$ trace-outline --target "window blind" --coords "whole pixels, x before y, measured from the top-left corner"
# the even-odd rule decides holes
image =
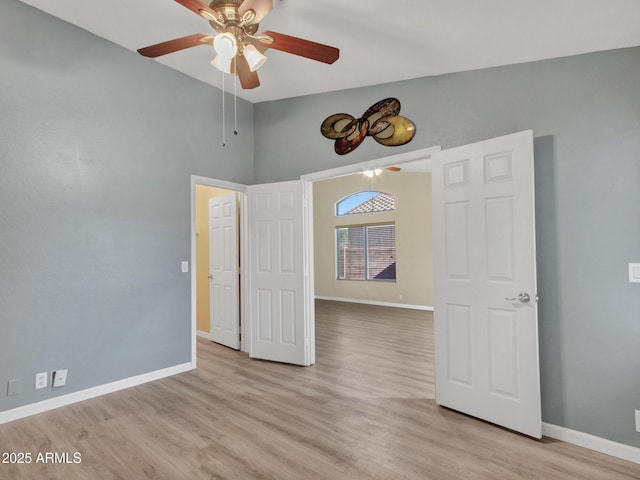
[[[396,265],[395,224],[390,224],[380,225],[337,227],[337,278],[351,280],[396,280]]]

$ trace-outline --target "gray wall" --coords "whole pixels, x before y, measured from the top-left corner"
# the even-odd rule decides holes
[[[540,355],[544,421],[638,447],[640,438],[634,427],[634,409],[640,409],[640,285],[628,283],[627,263],[640,260],[640,47],[420,79],[372,87],[256,104],[255,109],[255,182],[289,180],[307,173],[435,145],[450,147],[533,128],[535,140],[539,293],[540,297]],[[392,148],[380,146],[370,138],[352,153],[342,157],[333,153],[333,144],[319,133],[320,122],[331,113],[346,112],[359,117],[370,105],[386,97],[397,97],[402,103],[401,114],[416,122],[417,136],[407,146]]]
[[[0,411],[71,392],[190,361],[190,274],[180,274],[180,261],[190,259],[190,173],[245,183],[253,181],[253,105],[239,100],[240,136],[228,138],[226,148],[221,148],[221,92],[14,0],[0,1]],[[59,368],[69,368],[68,387],[34,391],[34,373]],[[23,378],[23,395],[6,397],[7,380]],[[231,110],[227,126],[234,124]]]

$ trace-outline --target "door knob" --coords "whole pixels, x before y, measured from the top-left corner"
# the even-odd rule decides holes
[[[512,302],[518,300],[522,303],[527,303],[530,301],[530,297],[528,293],[524,292],[520,292],[517,297],[510,298],[506,297],[504,299]]]

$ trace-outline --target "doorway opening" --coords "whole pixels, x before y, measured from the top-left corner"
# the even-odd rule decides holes
[[[235,349],[244,350],[245,326],[243,315],[245,311],[241,270],[241,261],[245,257],[242,237],[244,230],[244,203],[246,186],[230,182],[192,175],[191,183],[191,300],[192,364],[195,368],[197,361],[197,336],[218,342],[220,335],[228,339],[231,332],[222,332],[220,319],[230,311],[234,311],[233,321],[236,325],[225,325],[235,331],[236,342],[224,340],[219,342]],[[233,222],[216,225],[213,229],[211,216],[217,214],[215,209],[223,212],[228,209],[226,204],[221,203],[224,198],[234,198]],[[225,257],[229,244],[233,247],[229,256]],[[235,277],[230,279],[229,273]],[[217,295],[217,300],[211,299]]]
[[[431,218],[431,180],[429,164],[425,159],[390,170],[382,170],[375,178],[360,173],[320,180],[313,182],[313,200],[315,299],[433,311],[433,284]]]
[[[203,326],[206,322],[206,314],[198,315],[198,297],[206,294],[202,286],[198,290],[198,277],[207,271],[206,267],[198,267],[197,248],[198,239],[196,223],[197,186],[211,187],[227,191],[238,192],[240,204],[239,239],[239,258],[248,259],[248,240],[245,235],[248,231],[248,218],[247,185],[195,175],[191,175],[191,300],[191,363],[195,369],[197,362],[197,334],[206,337],[206,330]],[[310,174],[301,177],[306,211],[313,212],[312,187],[313,182],[362,172],[366,170],[397,166],[403,168],[427,171],[430,167],[430,155],[440,150],[439,146],[415,151]],[[242,339],[240,350],[244,352],[250,352],[249,317],[249,282],[246,265],[241,269],[245,274],[239,279],[240,298],[238,304],[240,312],[240,335]],[[304,228],[307,233],[311,250],[310,261],[308,268],[308,286],[304,287],[313,299],[309,307],[310,329],[314,330],[313,300],[314,290],[313,240],[311,236],[313,217],[311,213],[305,222]],[[315,341],[312,337],[309,347],[311,363],[315,362]]]
[[[413,394],[426,398],[435,399],[432,318],[433,304],[431,237],[431,152],[440,149],[431,149],[407,155],[396,156],[353,166],[349,168],[317,173],[303,178],[310,181],[313,201],[313,246],[314,294],[316,306],[315,329],[319,341],[316,351],[317,363],[330,362],[346,344],[359,351],[385,356],[385,365],[392,365],[391,358],[399,358],[397,352],[419,352],[420,367],[411,374],[415,382]],[[384,381],[391,389],[395,385],[392,377],[386,377],[370,365],[349,364],[349,357],[345,357],[344,376],[357,376],[371,386]],[[390,245],[374,245],[359,233],[370,228],[388,229],[387,225],[393,225],[393,253],[388,252]],[[357,205],[350,205],[348,211],[338,207],[340,201],[360,192],[368,192]],[[396,274],[393,279],[382,278],[375,269],[389,270],[390,264]],[[350,275],[342,274],[338,267],[341,262],[350,264]],[[402,370],[416,363],[400,360],[395,368]],[[371,205],[376,199],[371,192],[380,192],[378,205]],[[385,170],[381,167],[394,160],[393,169]],[[379,262],[382,253],[393,258]],[[365,174],[379,168],[378,174],[373,176]],[[364,260],[344,260],[352,255]],[[345,232],[354,237],[346,241]]]
[[[240,268],[241,264],[240,249],[240,195],[237,191],[202,185],[196,185],[196,240],[197,302],[196,311],[198,335],[237,350],[240,348],[240,317],[241,309]]]
[[[370,176],[363,165],[362,171],[313,181],[314,294],[315,298],[316,363],[320,369],[335,363],[335,358],[342,358],[340,368],[346,381],[353,389],[362,388],[371,392],[402,391],[415,398],[432,401],[435,397],[433,329],[433,293],[430,160],[425,158],[403,163],[392,170],[380,169],[377,175]],[[411,386],[402,385],[402,379],[412,378]],[[363,364],[362,355],[371,357]],[[345,349],[354,353],[345,356]]]

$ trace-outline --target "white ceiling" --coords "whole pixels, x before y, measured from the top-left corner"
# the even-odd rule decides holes
[[[274,0],[278,6],[261,22],[259,31],[271,30],[334,46],[340,49],[340,59],[331,66],[274,50],[267,51],[268,60],[259,71],[261,86],[253,90],[242,90],[238,83],[238,95],[252,103],[441,74],[640,45],[640,0],[285,0]],[[213,31],[208,22],[172,0],[21,0],[131,50],[194,33],[209,33]],[[140,56],[140,61],[158,61],[195,78],[220,88],[222,74],[209,64],[213,51],[209,46],[199,46],[152,60]],[[233,90],[232,77],[227,77],[225,89]]]

